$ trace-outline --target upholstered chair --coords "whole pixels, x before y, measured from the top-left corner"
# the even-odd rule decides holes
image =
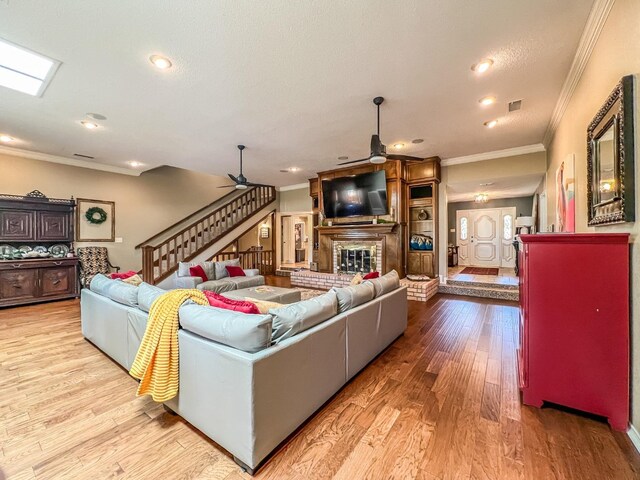
[[[79,247],[76,250],[80,265],[80,282],[83,287],[88,287],[93,277],[99,273],[107,275],[114,269],[117,273],[120,269],[120,266],[115,266],[110,263],[108,256],[108,251],[106,247]]]

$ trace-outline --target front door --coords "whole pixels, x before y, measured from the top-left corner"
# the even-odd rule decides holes
[[[456,225],[458,252],[458,264],[464,266],[493,267],[514,267],[515,253],[512,243],[514,234],[515,207],[506,207],[508,208],[468,210],[460,210],[456,212]]]
[[[500,210],[491,209],[493,210],[483,210],[473,211],[470,222],[471,226],[471,235],[470,239],[472,255],[470,259],[472,265],[483,267],[500,267],[500,240],[498,230],[500,219]]]

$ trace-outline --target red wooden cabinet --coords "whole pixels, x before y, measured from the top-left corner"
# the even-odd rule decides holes
[[[524,404],[540,407],[545,401],[607,417],[613,429],[627,430],[629,417],[629,372],[630,368],[629,337],[629,234],[541,234],[520,236],[519,268],[520,290],[520,341],[518,359],[519,381]]]

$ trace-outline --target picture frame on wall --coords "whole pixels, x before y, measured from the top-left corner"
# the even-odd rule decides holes
[[[77,198],[76,201],[76,242],[115,242],[115,202],[111,201]]]

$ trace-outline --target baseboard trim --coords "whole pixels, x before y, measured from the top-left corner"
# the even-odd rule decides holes
[[[629,429],[627,433],[632,443],[638,452],[640,453],[640,433],[634,426],[630,424]]]

